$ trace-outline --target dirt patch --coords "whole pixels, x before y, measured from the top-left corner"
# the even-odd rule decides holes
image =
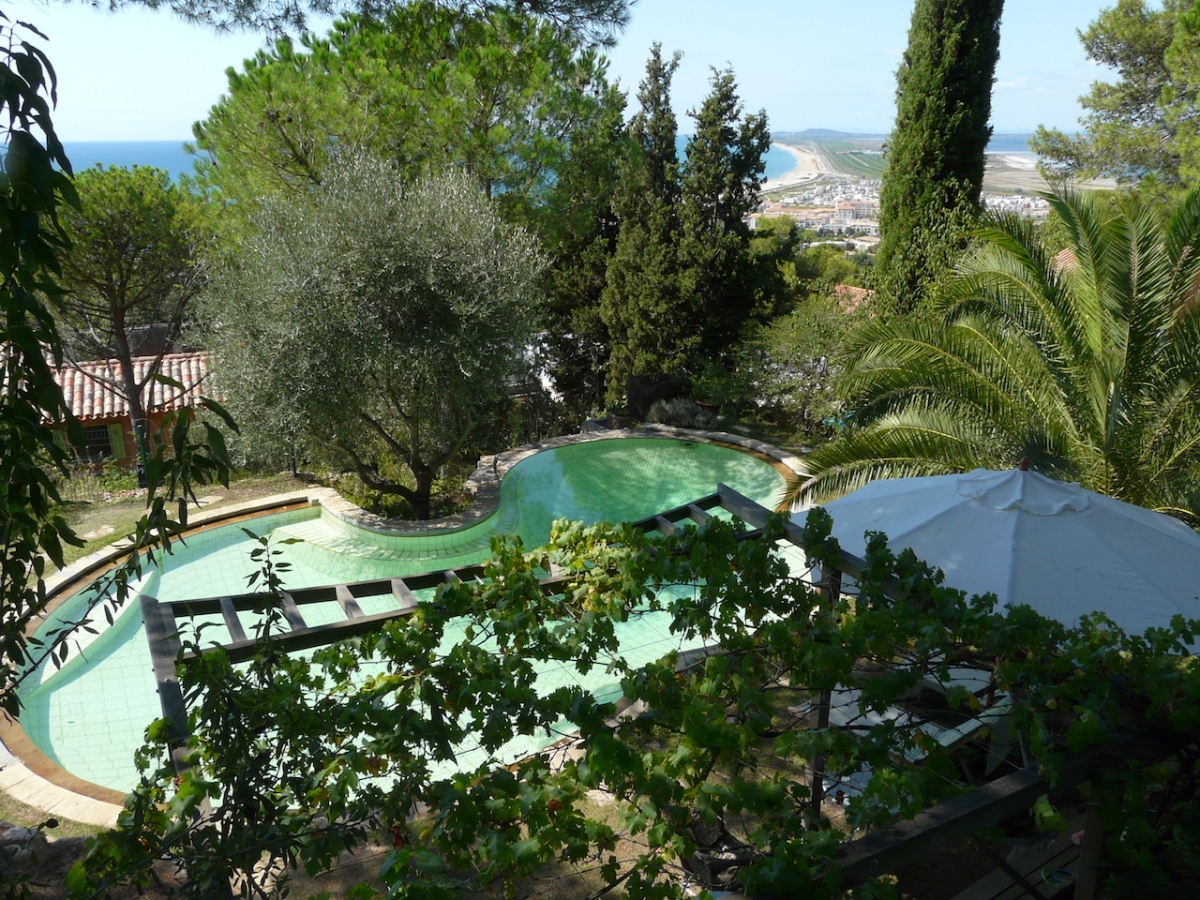
[[[73,865],[83,857],[86,851],[86,839],[79,837],[55,839],[40,835],[29,842],[10,846],[0,853],[0,883],[7,889],[17,891],[16,896],[20,896],[18,884],[25,887],[31,900],[64,900],[69,895],[66,886],[67,875]],[[106,895],[115,900],[130,900],[139,896],[148,900],[165,900],[173,895],[169,888],[178,884],[171,867],[163,862],[154,868],[166,890],[149,890],[140,894],[132,888],[115,890]]]
[[[30,851],[16,858],[0,856],[0,886],[16,885],[23,879],[31,889],[29,896],[35,900],[67,900],[66,877],[72,865],[83,858],[86,848],[83,838],[48,839],[43,837],[36,840]],[[279,889],[286,888],[287,896],[301,900],[324,897],[340,900],[354,895],[353,889],[362,883],[381,891],[384,887],[377,874],[391,848],[380,845],[368,845],[357,852],[344,854],[330,870],[313,878],[296,871],[287,872],[278,884]],[[498,882],[470,892],[479,900],[502,900],[507,897],[547,900],[574,900],[591,895],[603,887],[598,861],[593,865],[549,864],[537,876],[517,881],[510,892],[505,884]],[[115,900],[129,900],[139,896],[148,900],[166,900],[176,895],[172,888],[178,887],[180,874],[171,863],[159,861],[154,870],[162,886],[139,894],[132,888],[113,890],[107,895]],[[618,858],[626,862],[645,850],[645,846],[621,841],[617,851]],[[469,874],[463,873],[464,884],[470,884]]]

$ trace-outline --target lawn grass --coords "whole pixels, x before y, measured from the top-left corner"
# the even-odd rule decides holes
[[[0,790],[0,820],[16,825],[28,828],[38,828],[51,818],[44,810],[31,806]],[[80,837],[84,838],[94,836],[105,830],[100,826],[86,824],[56,816],[57,823],[56,827],[44,829],[47,836],[55,838]]]
[[[77,534],[86,541],[82,547],[65,547],[64,560],[69,564],[116,542],[132,532],[145,510],[145,496],[121,497],[108,500],[98,498],[68,502],[62,509],[64,517]],[[199,492],[199,498],[207,501],[202,508],[206,511],[247,501],[300,490],[310,483],[303,478],[284,473],[269,476],[250,475],[231,482],[230,487],[212,486]],[[190,509],[194,512],[200,508],[193,505]]]

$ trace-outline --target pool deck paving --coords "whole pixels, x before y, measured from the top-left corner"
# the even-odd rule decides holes
[[[188,531],[226,524],[289,506],[317,505],[345,522],[375,532],[391,535],[424,535],[454,532],[473,526],[494,513],[499,505],[501,479],[514,465],[540,451],[591,441],[635,437],[666,437],[743,448],[772,461],[780,469],[799,473],[804,470],[801,459],[762,441],[719,431],[683,429],[656,425],[610,430],[598,421],[585,423],[583,433],[563,436],[483,457],[467,485],[474,498],[470,507],[458,515],[423,523],[387,519],[365,511],[348,501],[331,488],[313,488],[198,512],[189,516]],[[122,793],[76,778],[41,753],[15,721],[0,722],[0,789],[15,799],[52,815],[99,827],[114,827],[121,810]],[[78,584],[110,566],[129,549],[127,542],[119,542],[80,559],[45,581],[47,593],[66,599]]]

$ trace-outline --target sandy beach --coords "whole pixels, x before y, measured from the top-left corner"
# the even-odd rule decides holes
[[[1001,152],[987,152],[986,157],[989,163],[996,164],[1002,164],[1012,169],[1026,171],[1036,170],[1037,164],[1037,156],[1032,153],[1021,153],[1017,154]]]
[[[817,178],[824,172],[819,155],[814,152],[783,144],[773,143],[772,147],[790,154],[796,158],[796,167],[783,175],[765,181],[762,187],[763,192],[775,191],[804,184]]]
[[[983,190],[1005,193],[1020,191],[1030,193],[1047,190],[1050,186],[1043,179],[1037,167],[1038,159],[1036,155],[1030,152],[1017,153],[1001,152],[987,152]],[[1077,188],[1090,190],[1112,190],[1118,186],[1114,179],[1097,179],[1090,181],[1074,183]]]

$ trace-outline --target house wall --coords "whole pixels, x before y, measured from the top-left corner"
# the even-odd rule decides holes
[[[118,417],[80,420],[82,428],[106,427],[109,432],[110,442],[113,450],[112,459],[119,467],[130,471],[136,468],[137,462],[136,447],[131,419],[127,416]],[[168,413],[162,412],[153,412],[148,415],[149,425],[148,430],[151,440],[162,424]],[[65,440],[65,431],[61,429],[56,432],[55,440],[62,444]],[[95,461],[97,466],[102,465],[101,461]]]

